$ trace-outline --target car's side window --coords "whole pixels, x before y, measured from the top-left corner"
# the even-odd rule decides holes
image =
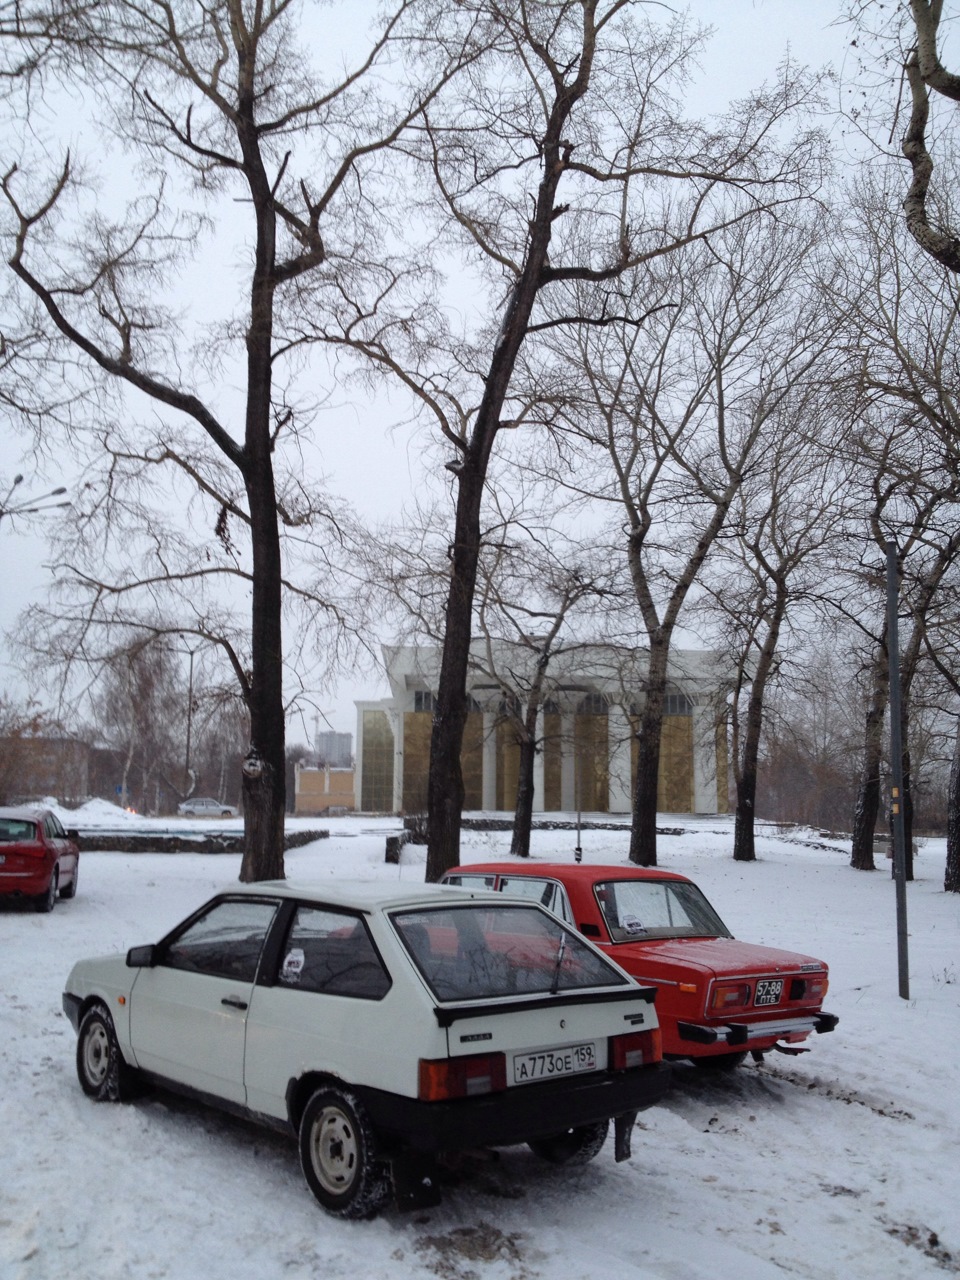
[[[500,880],[500,890],[511,897],[520,897],[533,899],[569,923],[574,922],[565,891],[562,886],[553,881],[525,876],[502,876]]]
[[[372,999],[380,999],[390,987],[391,981],[360,917],[327,909],[301,906],[296,911],[281,958],[278,985],[317,993]]]
[[[493,874],[486,875],[455,873],[446,873],[443,878],[443,883],[458,886],[470,888],[477,888],[481,887],[491,889],[495,888],[496,878]]]
[[[228,900],[218,903],[176,937],[164,949],[158,962],[167,967],[243,981],[254,982],[261,952],[266,935],[277,909],[277,902],[241,901]]]

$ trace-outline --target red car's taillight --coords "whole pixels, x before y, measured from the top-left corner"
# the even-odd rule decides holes
[[[820,974],[812,978],[802,979],[792,979],[790,987],[789,996],[791,1000],[804,1000],[811,1003],[820,1002],[825,998],[828,987],[828,976]]]
[[[609,1043],[611,1069],[622,1070],[658,1062],[662,1057],[662,1041],[660,1027],[645,1031],[628,1033],[611,1037]]]
[[[434,1101],[461,1098],[504,1090],[506,1086],[506,1064],[503,1052],[465,1057],[433,1060],[420,1060],[418,1094],[419,1100]]]
[[[714,989],[711,1004],[712,1010],[719,1012],[727,1012],[735,1008],[748,1007],[751,996],[751,987],[749,983],[725,983],[717,985]]]

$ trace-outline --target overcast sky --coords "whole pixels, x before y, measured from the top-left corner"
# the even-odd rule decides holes
[[[842,73],[850,38],[849,30],[837,21],[843,0],[695,0],[687,7],[694,17],[717,28],[703,61],[703,73],[690,95],[691,112],[720,110],[731,97],[741,96],[770,76],[788,48],[797,61],[815,66],[831,65]],[[372,413],[367,403],[341,407],[337,413],[337,429],[321,434],[318,461],[332,488],[368,515],[398,510],[404,495],[412,489],[417,474],[419,449],[407,430],[390,431],[390,405],[386,401]],[[47,551],[42,527],[58,518],[55,512],[31,523],[7,517],[0,522],[0,633],[10,627],[21,610],[44,593],[49,576],[44,566]],[[0,501],[17,471],[25,476],[15,495],[24,500],[71,480],[70,474],[31,457],[9,420],[0,420]],[[382,696],[387,689],[375,676],[344,684],[325,704],[332,729],[355,733],[354,698]],[[0,643],[0,690],[21,697],[25,689],[11,661],[8,643]],[[290,725],[290,740],[302,740],[304,732],[300,725]],[[350,14],[351,5],[341,5],[342,13]]]

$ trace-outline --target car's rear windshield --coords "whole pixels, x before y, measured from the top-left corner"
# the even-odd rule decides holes
[[[600,882],[595,885],[594,890],[613,942],[629,942],[643,939],[685,937],[728,937],[732,936],[700,890],[690,882],[628,879]]]
[[[8,842],[31,841],[36,839],[36,822],[29,820],[0,818],[0,842]]]
[[[397,912],[391,918],[410,955],[438,1000],[453,1001],[630,985],[623,973],[587,946],[577,934],[537,907],[518,904],[478,904]]]

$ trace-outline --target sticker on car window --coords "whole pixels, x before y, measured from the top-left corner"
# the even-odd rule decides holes
[[[638,916],[626,912],[621,918],[620,924],[622,929],[628,933],[633,934],[638,934],[645,933],[646,929]]]
[[[299,948],[293,948],[287,954],[284,959],[281,974],[281,980],[286,982],[293,983],[299,982],[305,963],[304,951]]]

